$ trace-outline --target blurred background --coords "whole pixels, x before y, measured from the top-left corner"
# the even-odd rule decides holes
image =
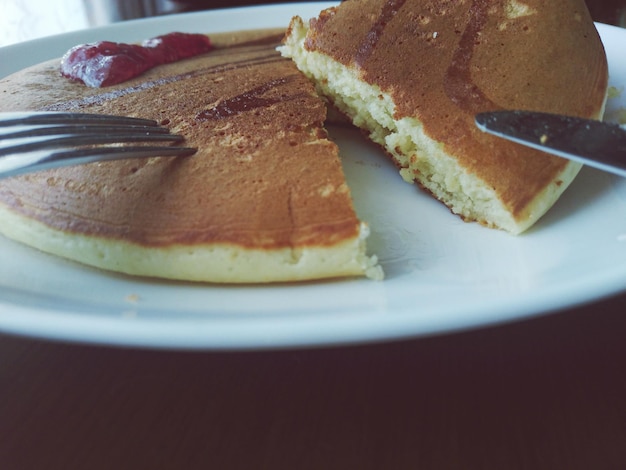
[[[294,0],[276,0],[270,1],[250,0],[90,0],[2,0],[2,13],[0,17],[0,47],[31,39],[113,22],[136,18],[217,8],[234,7],[243,5],[293,2]],[[626,0],[587,0],[587,4],[594,19],[603,23],[626,26]]]

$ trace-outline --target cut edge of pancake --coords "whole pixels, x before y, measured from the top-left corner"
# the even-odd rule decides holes
[[[158,249],[118,240],[114,241],[97,237],[64,233],[51,228],[44,224],[20,215],[0,204],[0,232],[8,238],[24,243],[41,251],[97,268],[135,276],[195,282],[228,283],[261,283],[302,281],[353,276],[364,276],[376,280],[382,280],[384,276],[376,256],[366,256],[366,239],[369,235],[369,228],[365,223],[361,223],[358,236],[331,247],[319,246],[308,246],[275,250],[246,249],[230,244],[192,245],[175,245]]]
[[[475,221],[488,227],[501,229],[516,235],[525,231],[548,211],[574,179],[582,167],[580,163],[568,161],[555,179],[559,184],[546,185],[521,212],[515,214],[504,205],[494,190],[484,184],[481,179],[459,167],[455,159],[444,151],[444,145],[427,135],[418,119],[412,117],[394,118],[395,105],[390,95],[382,91],[377,85],[366,83],[359,78],[358,72],[319,52],[304,48],[309,26],[299,17],[293,17],[282,47],[278,48],[283,56],[291,58],[302,72],[314,82],[319,94],[331,101],[331,105],[350,118],[354,125],[366,131],[370,139],[384,149],[400,169],[400,176],[409,183],[416,182],[442,202],[454,213],[468,221]]]

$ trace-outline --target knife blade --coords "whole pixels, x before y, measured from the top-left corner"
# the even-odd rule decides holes
[[[475,116],[476,125],[483,131],[517,143],[562,157],[577,161],[592,167],[626,177],[626,129],[616,124],[593,120],[547,113],[513,110],[480,113]]]

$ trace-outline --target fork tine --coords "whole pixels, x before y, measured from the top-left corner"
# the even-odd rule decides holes
[[[155,120],[125,116],[105,115],[86,113],[43,112],[8,112],[0,114],[0,127],[5,127],[21,125],[69,124],[76,123],[98,125],[139,125],[155,127],[160,126]]]
[[[36,127],[30,127],[23,130],[0,134],[0,140],[16,139],[32,137],[59,135],[99,133],[105,132],[109,135],[118,134],[127,134],[131,131],[136,132],[141,132],[145,135],[160,134],[169,134],[169,129],[162,127],[135,125],[116,126],[88,125],[59,125]]]
[[[80,113],[61,113],[19,112],[15,113],[0,113],[0,128],[19,126],[23,128],[0,134],[0,178],[43,169],[98,161],[145,157],[168,157],[187,156],[195,153],[198,149],[171,145],[185,140],[183,136],[174,134],[153,120],[133,117]],[[168,145],[154,146],[157,141]],[[141,145],[129,145],[134,143],[141,143]]]
[[[145,133],[132,133],[108,135],[109,134],[100,134],[68,135],[60,137],[32,141],[27,143],[19,144],[0,148],[0,156],[39,150],[59,148],[65,146],[77,147],[81,146],[141,142],[181,142],[185,138],[176,134],[163,134],[161,133],[151,134]]]

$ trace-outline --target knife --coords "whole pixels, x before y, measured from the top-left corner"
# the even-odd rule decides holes
[[[575,161],[609,172],[626,177],[626,130],[619,125],[605,122],[555,114],[514,110],[499,111],[480,113],[475,116],[476,125],[483,131],[533,148]]]

